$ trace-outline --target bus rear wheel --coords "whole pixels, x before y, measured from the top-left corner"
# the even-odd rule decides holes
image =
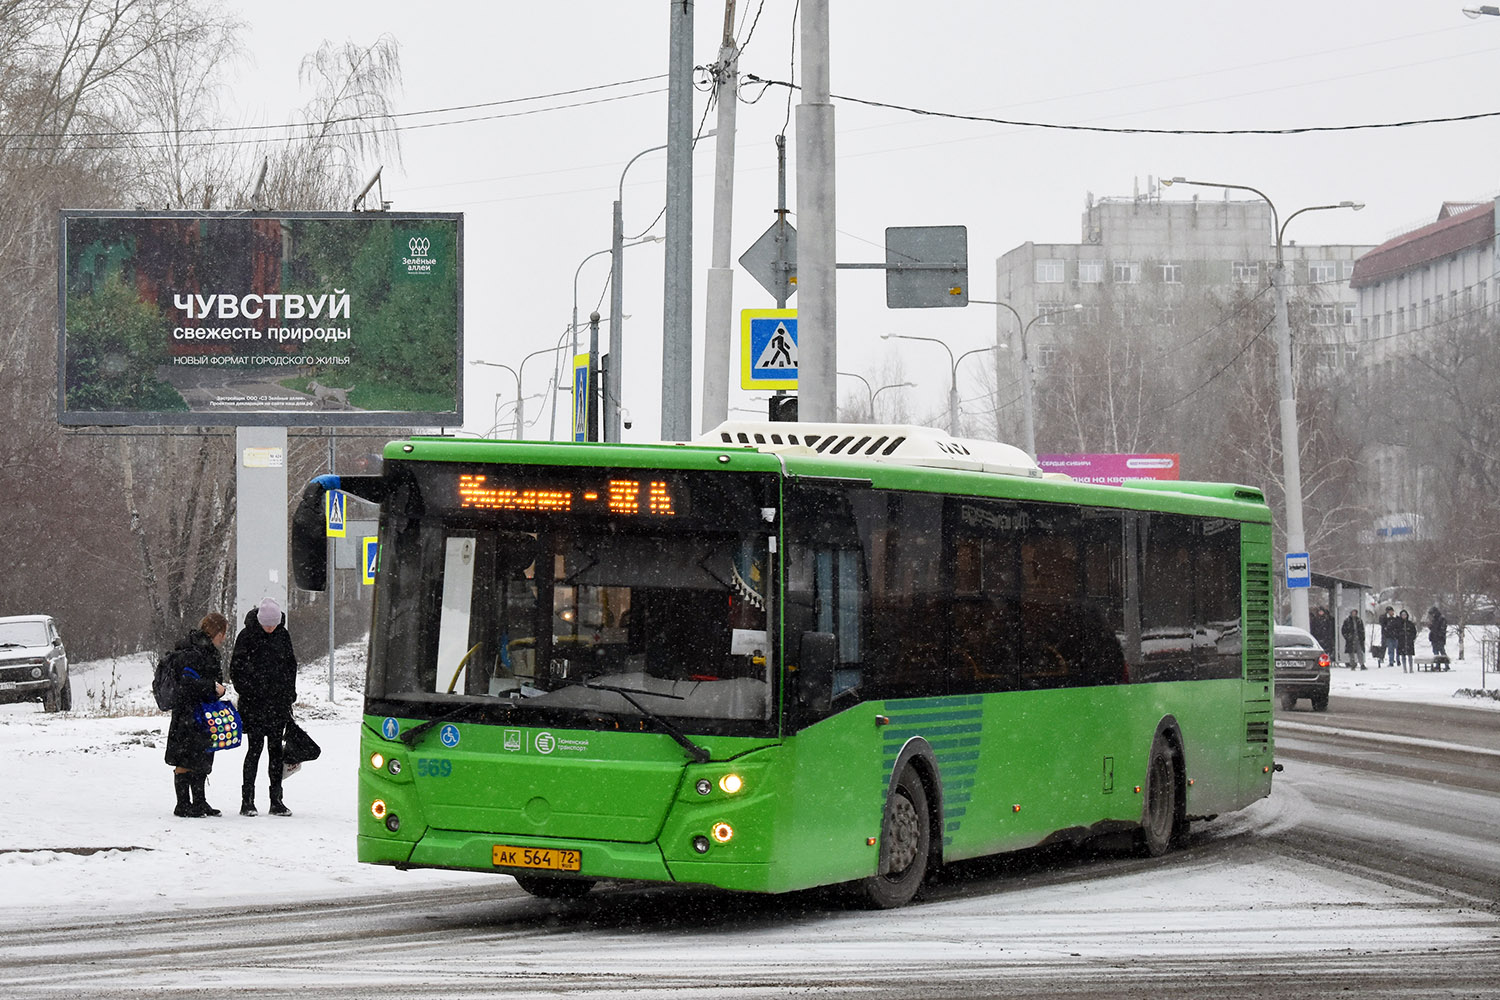
[[[593,880],[583,879],[571,879],[532,875],[515,874],[513,876],[520,887],[528,893],[539,898],[552,899],[577,899],[588,893],[594,884]]]
[[[1146,856],[1158,857],[1164,854],[1180,839],[1179,832],[1182,821],[1178,807],[1178,773],[1177,762],[1171,747],[1160,733],[1154,741],[1149,760],[1143,792],[1143,811],[1140,831],[1137,840],[1140,852]]]
[[[931,847],[931,820],[925,789],[915,769],[909,766],[904,768],[888,799],[882,826],[882,853],[884,870],[859,882],[864,902],[873,908],[887,909],[902,906],[914,897],[926,875]]]

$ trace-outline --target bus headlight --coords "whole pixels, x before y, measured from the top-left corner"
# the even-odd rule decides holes
[[[743,780],[738,774],[730,773],[722,776],[719,780],[718,784],[721,790],[730,795],[736,794],[741,791],[744,785]]]
[[[384,819],[387,813],[387,805],[382,799],[376,799],[371,804],[371,814],[378,820]]]
[[[385,764],[385,758],[380,752],[374,752],[370,758],[370,763],[373,769],[379,770],[383,768]]]
[[[727,823],[722,821],[714,825],[711,832],[714,839],[721,844],[727,843],[734,837],[734,829]]]

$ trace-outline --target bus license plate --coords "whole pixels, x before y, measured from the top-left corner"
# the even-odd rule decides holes
[[[527,848],[496,844],[493,848],[493,862],[494,866],[576,872],[581,869],[581,851],[572,849],[547,849]]]

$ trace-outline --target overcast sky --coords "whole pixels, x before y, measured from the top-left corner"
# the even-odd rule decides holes
[[[586,256],[609,246],[611,205],[626,162],[665,139],[668,0],[575,0],[548,4],[261,0],[241,7],[253,62],[240,76],[238,114],[249,123],[279,122],[299,103],[296,64],[324,39],[369,43],[387,32],[399,41],[404,84],[399,111],[419,112],[603,87],[577,95],[403,119],[408,124],[509,115],[402,132],[403,162],[385,164],[383,191],[395,210],[466,213],[466,356],[519,366],[527,353],[556,345],[570,323],[575,273]],[[1184,2],[1046,4],[846,2],[832,4],[832,93],[951,114],[1065,125],[1210,131],[1369,125],[1500,112],[1494,89],[1500,17],[1466,18],[1460,0],[1374,0],[1357,4],[1267,2],[1243,6]],[[882,261],[886,226],[967,225],[973,297],[994,298],[994,258],[1025,242],[1078,242],[1086,196],[1129,196],[1154,177],[1180,175],[1256,186],[1273,198],[1283,217],[1301,207],[1353,198],[1367,209],[1300,216],[1287,236],[1300,242],[1375,243],[1434,219],[1442,201],[1493,198],[1500,187],[1494,162],[1500,119],[1287,136],[1122,135],[966,121],[836,101],[838,261]],[[883,332],[939,337],[957,353],[994,342],[994,309],[888,310],[879,271],[838,273],[838,367],[880,383],[883,368],[906,364],[913,415],[943,422],[949,373],[948,357],[937,345],[879,340]],[[660,429],[662,246],[626,250],[624,403],[635,423],[626,440],[654,440]],[[739,106],[733,256],[737,258],[775,219],[775,139],[788,117],[788,90],[748,85]],[[737,0],[742,73],[782,81],[792,74],[794,0]],[[694,249],[695,364],[701,367],[704,293],[712,224],[713,139],[695,156]],[[648,229],[664,205],[665,155],[653,152],[629,168],[623,202],[627,237]],[[516,384],[504,370],[465,365],[466,427],[481,434],[493,424],[497,392],[507,415]],[[694,62],[710,64],[718,52],[725,7],[696,3]],[[608,313],[606,253],[585,264],[578,280],[578,311]],[[736,267],[734,310],[774,306],[769,294]],[[526,362],[524,394],[548,389],[551,354]],[[966,413],[989,405],[978,397],[976,356],[959,375]],[[731,418],[764,412],[763,394],[740,391],[735,377]],[[547,436],[549,407],[531,399],[527,416],[544,415],[527,436]],[[855,379],[839,379],[840,397],[865,390]],[[572,108],[559,106],[627,94],[637,96]],[[794,170],[796,114],[786,130]],[[709,106],[701,89],[695,100],[695,122]],[[568,425],[566,396],[558,411],[559,436]],[[1193,189],[1176,188],[1164,197],[1190,199]]]

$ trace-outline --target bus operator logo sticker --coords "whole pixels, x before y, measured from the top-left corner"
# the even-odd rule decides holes
[[[460,741],[460,732],[453,724],[448,724],[443,726],[440,732],[440,739],[444,746],[450,748],[456,747]]]
[[[522,731],[518,729],[508,729],[504,731],[504,750],[512,752],[521,752],[523,749],[523,744]]]
[[[535,748],[539,753],[546,754],[551,754],[556,747],[556,740],[550,732],[539,732],[534,739],[534,744]]]
[[[400,730],[400,726],[398,720],[393,717],[386,717],[382,723],[382,732],[386,739],[394,740],[398,737]]]

